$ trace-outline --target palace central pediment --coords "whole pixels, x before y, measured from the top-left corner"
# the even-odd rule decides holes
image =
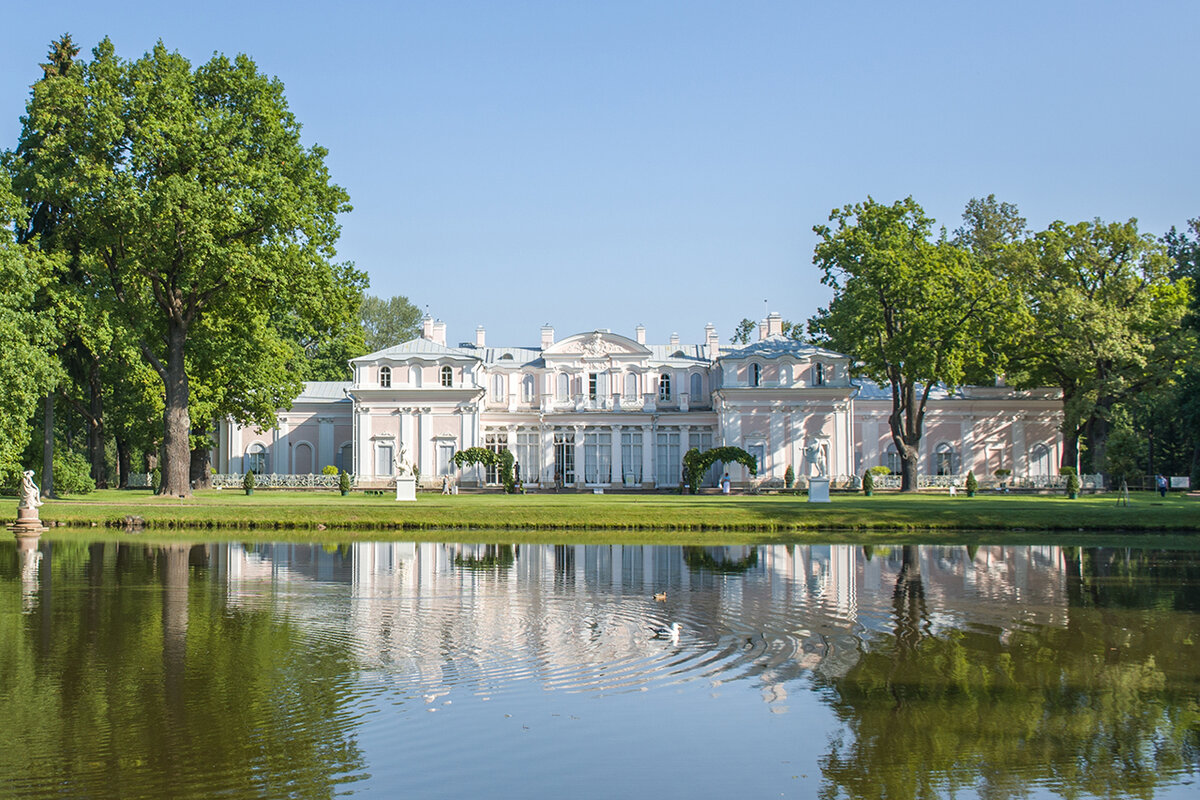
[[[599,360],[613,358],[624,360],[648,358],[652,353],[649,349],[630,338],[607,331],[593,331],[573,335],[555,343],[543,351],[543,357],[550,361],[555,359],[566,360]]]

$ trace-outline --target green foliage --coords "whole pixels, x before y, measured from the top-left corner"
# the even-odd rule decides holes
[[[1127,421],[1123,421],[1114,428],[1109,435],[1106,453],[1106,471],[1113,488],[1121,487],[1122,481],[1130,481],[1142,475],[1140,464],[1146,454],[1146,441],[1131,429]]]
[[[978,482],[972,470],[967,473],[965,481],[965,487],[968,493],[973,494],[978,490]]]
[[[1073,497],[1079,494],[1081,483],[1078,475],[1073,470],[1068,476],[1066,490],[1069,496]]]
[[[473,447],[456,452],[451,461],[460,469],[470,465],[493,466],[497,467],[500,480],[506,493],[513,493],[515,489],[514,465],[515,458],[510,450],[502,449],[498,453],[489,449],[480,447]]]
[[[248,492],[254,489],[256,484],[254,471],[248,469],[245,473],[243,481],[243,488]]]
[[[336,475],[340,472],[337,467],[333,465],[327,465],[321,469],[321,475]]]
[[[339,478],[339,489],[341,493],[349,492],[351,488],[351,477],[347,472],[341,471]]]
[[[693,495],[698,491],[703,475],[714,463],[721,462],[726,464],[739,463],[747,467],[752,475],[757,475],[757,463],[755,458],[745,450],[735,447],[728,446],[712,448],[702,452],[697,448],[690,448],[683,457],[683,467],[687,479],[686,483]]]
[[[1059,470],[1059,475],[1076,475],[1078,470],[1073,466],[1062,466]]]
[[[874,475],[888,475],[892,474],[890,468],[884,465],[876,465],[869,468],[868,472]]]
[[[396,296],[386,300],[368,294],[363,296],[359,310],[359,315],[366,352],[374,352],[391,347],[416,337],[420,333],[422,313],[406,296]]]
[[[62,495],[73,495],[86,494],[96,490],[95,482],[90,474],[90,463],[83,455],[66,449],[62,447],[56,447],[53,455],[54,481],[55,493]]]
[[[1004,365],[990,333],[1004,325],[1011,302],[998,276],[978,266],[971,252],[942,238],[931,240],[932,221],[911,197],[888,206],[869,200],[832,211],[829,224],[813,227],[820,240],[814,251],[814,264],[823,271],[822,283],[834,290],[834,299],[808,322],[816,343],[853,356],[859,373],[892,390],[893,405],[889,422],[904,465],[902,491],[915,491],[918,453],[929,394],[935,385],[955,386],[989,377]]]
[[[875,481],[873,471],[869,469],[864,473],[862,481],[862,489],[865,495],[871,495],[874,489]]]
[[[794,469],[790,463],[786,468],[784,476],[784,483],[786,488],[791,488],[795,482],[795,476]]]
[[[1002,468],[994,471],[994,476],[998,478],[1006,478],[1012,474],[1012,469]]]

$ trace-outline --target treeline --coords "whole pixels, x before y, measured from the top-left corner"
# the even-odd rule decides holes
[[[249,57],[217,55],[198,68],[160,43],[138,60],[123,60],[105,38],[85,61],[67,34],[53,44],[27,105],[17,146],[0,157],[0,348],[0,479],[7,483],[20,467],[34,468],[42,477],[44,491],[79,491],[94,486],[123,486],[132,471],[158,471],[164,494],[185,495],[209,479],[210,433],[221,418],[262,426],[274,425],[276,409],[288,406],[306,380],[346,380],[348,359],[365,353],[384,336],[408,338],[416,333],[420,314],[404,297],[382,300],[365,295],[367,276],[349,263],[335,261],[339,214],[350,211],[348,193],[330,180],[323,147],[305,147],[279,81],[261,73]]]
[[[1200,362],[1195,354],[1200,325],[1200,295],[1196,292],[1200,266],[1200,218],[1159,237],[1139,231],[1137,222],[1055,222],[1043,231],[1031,231],[1015,206],[992,197],[970,200],[957,231],[933,233],[934,222],[911,197],[888,206],[869,200],[832,211],[828,225],[818,225],[814,261],[835,298],[806,323],[812,341],[856,357],[859,373],[892,391],[891,433],[904,465],[903,487],[916,490],[917,458],[930,389],[936,385],[990,384],[998,378],[1013,388],[1058,387],[1063,394],[1063,467],[1106,473],[1113,482],[1150,473],[1200,476]]]

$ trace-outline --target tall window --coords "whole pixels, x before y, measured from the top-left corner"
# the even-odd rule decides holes
[[[703,385],[701,373],[692,373],[689,380],[690,386],[689,385],[690,401],[693,406],[701,403],[703,391]]]
[[[246,453],[246,470],[259,474],[265,474],[267,471],[267,453],[263,444],[259,443],[254,443],[249,446]]]
[[[584,433],[585,483],[608,483],[612,480],[611,471],[611,456],[612,440],[610,431],[596,431],[589,430]]]
[[[762,476],[767,473],[767,466],[765,463],[765,444],[753,444],[747,446],[747,450],[755,459],[757,470],[757,475]]]
[[[390,388],[392,383],[392,372],[390,366],[382,366],[379,370],[379,385],[383,388]]]
[[[522,402],[526,403],[532,403],[535,399],[535,379],[533,375],[527,375],[522,378],[521,385]]]
[[[669,402],[672,396],[671,387],[671,378],[669,373],[664,373],[659,377],[658,398],[660,401]]]
[[[657,434],[656,445],[656,480],[659,485],[677,485],[682,478],[680,454],[680,436],[678,432],[660,430]]]
[[[622,431],[621,438],[623,479],[625,483],[639,483],[643,480],[642,469],[643,460],[642,435],[641,431]]]
[[[439,477],[453,474],[453,465],[452,460],[455,450],[455,446],[453,442],[445,441],[437,443],[437,474]]]
[[[565,485],[575,484],[574,433],[568,431],[554,433],[554,472],[559,481]]]
[[[521,431],[516,434],[516,444],[515,455],[519,473],[518,477],[524,481],[539,481],[541,472],[540,463],[541,449],[540,434],[536,431]]]
[[[756,363],[752,363],[750,366],[750,385],[753,387],[758,387],[761,385],[762,373],[762,368],[760,364]]]
[[[630,372],[625,374],[624,381],[624,396],[631,399],[637,397],[637,374]]]
[[[1038,443],[1032,447],[1030,454],[1030,459],[1029,474],[1039,476],[1047,476],[1053,474],[1051,459],[1051,452],[1044,444]]]
[[[443,387],[453,387],[453,370],[451,366],[447,365],[440,368],[440,382]]]
[[[506,430],[502,432],[485,433],[485,448],[495,453],[499,453],[507,449],[508,437]],[[499,471],[497,465],[487,465],[485,472],[485,482],[489,484],[495,484],[499,483]]]
[[[556,377],[556,399],[559,401],[566,401],[569,396],[569,376],[565,373],[558,373]]]
[[[394,467],[393,460],[393,446],[389,443],[381,443],[376,445],[376,462],[375,475],[392,475]]]
[[[418,366],[412,366],[409,370],[409,384],[411,387],[418,388],[422,386],[422,369]]]
[[[598,399],[600,378],[598,373],[588,373],[588,399],[594,401]]]
[[[892,474],[900,474],[902,471],[902,462],[898,451],[894,442],[889,444],[885,454],[884,465],[888,467]]]
[[[504,398],[504,376],[501,374],[493,375],[492,384],[492,399],[495,401],[502,401]]]
[[[821,363],[817,363],[813,365],[813,386],[824,386],[826,381],[825,374],[825,366]]]
[[[713,435],[711,431],[706,429],[692,430],[692,442],[701,453],[713,448]],[[723,471],[723,464],[716,462],[709,469],[702,478],[703,483],[710,486],[716,486]]]
[[[937,475],[952,475],[955,471],[955,454],[950,444],[943,442],[937,445],[935,449],[935,466]]]

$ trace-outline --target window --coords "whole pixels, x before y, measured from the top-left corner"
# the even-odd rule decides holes
[[[535,399],[535,379],[533,375],[526,375],[522,378],[521,387],[522,401],[526,403],[532,403]]]
[[[379,370],[379,385],[383,388],[390,388],[392,383],[392,372],[390,366],[382,366]]]
[[[885,454],[884,465],[887,466],[892,474],[900,474],[902,471],[902,463],[899,453],[894,442],[889,444]]]
[[[412,387],[419,388],[422,384],[422,371],[420,367],[416,366],[412,366],[409,370],[409,385]]]
[[[268,465],[266,448],[260,443],[254,443],[249,446],[246,452],[246,470],[258,474],[266,474]]]
[[[935,449],[935,467],[937,475],[951,475],[955,473],[955,454],[952,448],[948,443],[942,442],[937,445]]]
[[[556,399],[559,401],[567,401],[569,394],[569,376],[564,373],[558,373],[556,380]]]
[[[588,373],[588,396],[590,400],[594,401],[598,399],[599,391],[599,379],[600,377],[598,373]]]
[[[1030,456],[1029,475],[1046,476],[1052,475],[1054,471],[1052,467],[1051,454],[1050,450],[1044,444],[1036,443],[1031,450]]]
[[[492,397],[493,401],[502,401],[504,398],[504,376],[500,374],[493,375],[492,386]]]
[[[541,446],[540,434],[536,431],[521,431],[516,434],[515,467],[517,477],[524,481],[539,481],[541,472],[540,462]]]
[[[353,448],[351,444],[346,444],[342,446],[338,458],[340,462],[336,465],[341,470],[350,473],[354,471],[353,458]]]
[[[555,432],[554,437],[554,460],[555,478],[564,485],[569,485],[575,483],[574,432]]]
[[[394,470],[393,453],[393,446],[389,443],[381,443],[376,445],[376,464],[375,475],[392,475]]]
[[[821,386],[825,385],[825,366],[821,363],[817,363],[813,365],[813,386]]]
[[[760,364],[756,363],[752,363],[750,366],[750,385],[753,387],[757,387],[761,386],[762,374],[762,369]]]
[[[637,375],[633,373],[626,373],[624,379],[624,396],[627,398],[637,398]]]
[[[656,445],[656,460],[655,464],[656,480],[659,485],[677,485],[682,479],[680,455],[680,436],[678,432],[660,430],[657,434]]]
[[[451,366],[445,364],[440,371],[440,378],[441,386],[446,387],[453,387],[453,370]]]
[[[767,466],[765,463],[765,444],[753,444],[747,446],[747,450],[755,459],[757,475],[762,476],[767,475]]]
[[[658,399],[661,401],[670,401],[672,396],[671,389],[671,378],[669,373],[664,373],[660,376],[659,383]]]
[[[692,430],[692,442],[701,453],[713,448],[713,435],[710,429]],[[715,462],[702,477],[702,483],[711,486],[717,486],[725,466],[720,462]]]
[[[612,440],[610,431],[585,431],[584,439],[585,482],[593,484],[598,483],[609,483],[611,479],[611,456]]]
[[[445,441],[437,443],[437,476],[453,475],[453,464],[452,460],[455,450],[455,446],[453,442]]]
[[[691,404],[695,405],[701,402],[703,391],[703,387],[702,376],[698,373],[692,373],[689,380],[690,385],[689,390]]]
[[[643,460],[642,435],[641,431],[623,431],[621,435],[623,480],[627,484],[634,484],[639,483],[643,480],[642,471]]]
[[[501,432],[485,433],[485,448],[495,453],[499,453],[507,449],[508,439],[507,431]],[[489,484],[495,484],[499,483],[499,470],[497,465],[487,465],[485,473],[485,482]]]

